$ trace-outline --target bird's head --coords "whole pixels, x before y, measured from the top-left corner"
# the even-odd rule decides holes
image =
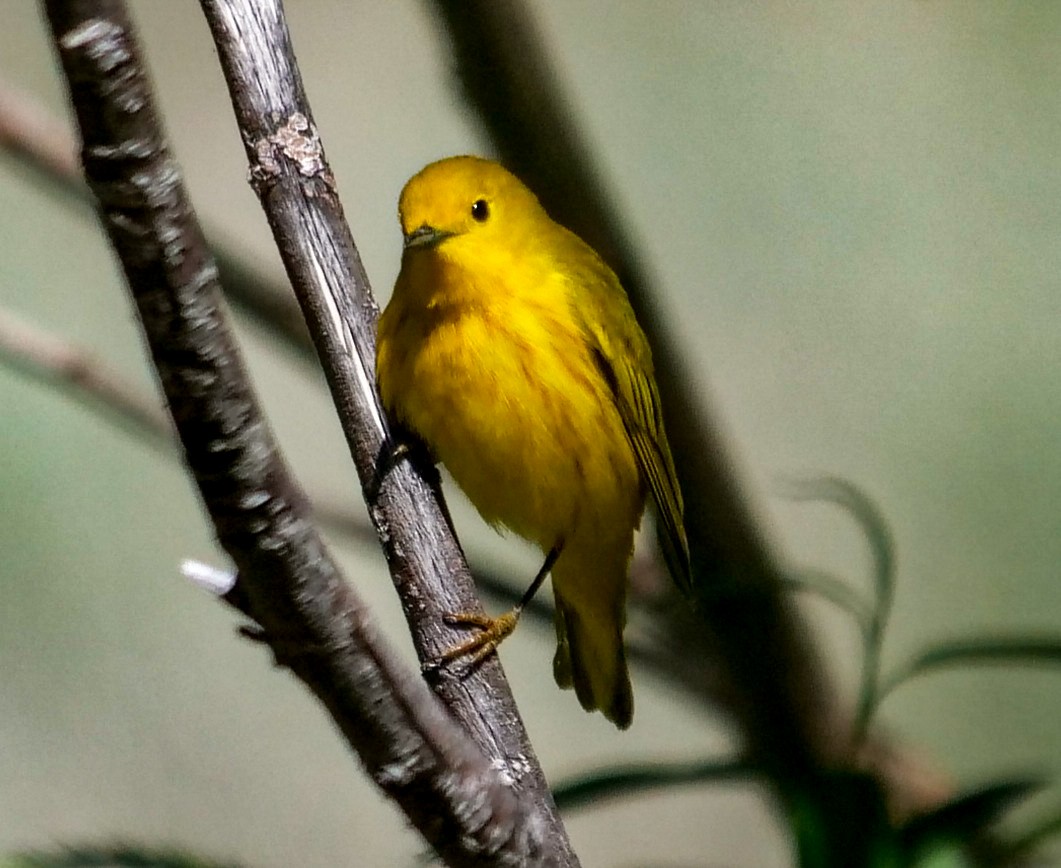
[[[452,239],[460,238],[481,240],[502,239],[509,243],[532,226],[544,213],[534,194],[512,174],[495,162],[472,156],[460,156],[444,159],[428,165],[408,181],[400,195],[399,214],[406,252],[436,248]]]

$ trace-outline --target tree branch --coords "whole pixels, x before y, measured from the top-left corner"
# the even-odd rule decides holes
[[[82,179],[77,154],[77,144],[67,126],[27,95],[0,79],[0,147],[27,165],[68,203],[90,203],[90,197]],[[312,358],[312,346],[299,308],[286,290],[278,287],[221,245],[210,244],[226,296],[245,313],[278,334],[285,344],[307,360]]]
[[[106,231],[123,266],[189,465],[221,543],[239,569],[240,580],[227,599],[259,623],[278,660],[291,668],[321,699],[379,787],[396,800],[422,834],[450,865],[567,864],[540,809],[477,750],[420,681],[402,669],[376,632],[364,605],[343,579],[308,518],[304,498],[290,476],[257,405],[233,339],[221,313],[217,274],[160,129],[138,49],[121,0],[45,0],[45,7],[83,137],[82,161]]]
[[[378,530],[421,664],[432,664],[461,637],[443,623],[448,612],[482,611],[469,571],[450,525],[433,467],[424,472],[403,461],[381,480],[376,476],[380,459],[393,447],[375,390],[375,334],[378,309],[342,210],[302,84],[279,0],[200,0],[218,50],[249,161],[252,185],[258,194],[320,358],[373,521]],[[441,670],[431,685],[486,756],[501,767],[532,804],[553,851],[571,864],[576,861],[496,655],[470,673]]]
[[[47,385],[59,385],[69,395],[104,419],[131,433],[143,442],[176,458],[178,453],[166,447],[177,447],[171,419],[157,402],[109,369],[88,350],[22,320],[12,313],[0,307],[0,359]],[[361,543],[375,545],[379,542],[375,527],[345,507],[313,504],[313,514],[321,524]],[[473,571],[475,586],[501,604],[516,605],[523,593],[501,576],[479,567]],[[540,595],[524,606],[524,616],[552,626],[554,608]],[[653,666],[659,664],[659,658],[637,644],[630,648],[631,659]],[[631,573],[637,573],[636,561]]]
[[[80,182],[80,171],[76,148],[67,128],[63,123],[26,94],[20,92],[5,82],[0,81],[0,146],[23,159],[43,175],[54,181],[75,184],[81,197],[85,192]]]
[[[87,405],[105,410],[110,419],[121,424],[155,447],[173,443],[173,424],[156,399],[150,398],[102,367],[88,351],[74,346],[22,320],[9,311],[0,308],[0,355],[43,382],[60,384],[71,394]]]

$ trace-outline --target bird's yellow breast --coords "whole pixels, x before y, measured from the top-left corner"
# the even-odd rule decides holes
[[[562,275],[542,265],[528,282],[528,264],[522,263],[520,285],[513,286],[504,262],[477,260],[474,272],[460,262],[434,253],[406,258],[392,301],[379,322],[378,378],[385,407],[426,442],[488,522],[506,526],[548,549],[570,534],[602,532],[607,527],[637,525],[644,497],[636,461],[607,384],[571,312]]]

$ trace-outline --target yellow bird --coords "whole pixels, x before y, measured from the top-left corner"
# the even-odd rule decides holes
[[[633,699],[623,644],[627,569],[648,490],[656,502],[661,545],[675,580],[686,589],[690,583],[682,500],[663,426],[649,347],[617,277],[589,245],[549,217],[532,192],[499,164],[464,155],[433,162],[408,181],[400,196],[399,213],[404,242],[400,274],[379,324],[376,376],[387,414],[420,437],[435,458],[445,466],[487,522],[510,529],[539,546],[547,558],[519,606],[497,620],[458,613],[449,622],[481,630],[445,655],[445,662],[468,655],[480,660],[514,629],[521,610],[551,570],[556,606],[555,678],[561,687],[574,687],[585,710],[599,709],[621,729],[632,723]]]

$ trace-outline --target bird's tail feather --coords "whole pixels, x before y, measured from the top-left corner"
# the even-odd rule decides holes
[[[556,598],[556,627],[558,643],[554,663],[554,677],[561,688],[574,688],[581,704],[586,711],[599,710],[621,730],[630,726],[633,714],[633,696],[623,645],[621,607],[618,612],[594,612],[592,618],[582,616],[557,593]]]

